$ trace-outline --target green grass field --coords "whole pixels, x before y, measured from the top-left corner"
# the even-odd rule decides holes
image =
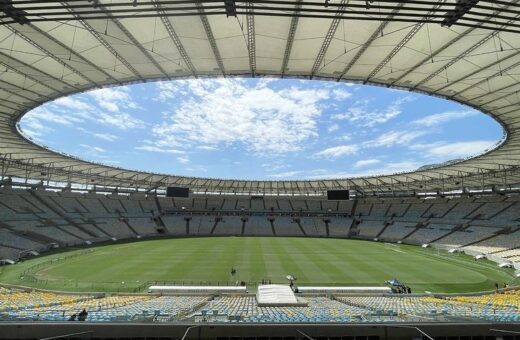
[[[274,283],[283,283],[287,274],[296,275],[298,285],[383,285],[385,280],[396,278],[410,286],[414,292],[462,292],[488,290],[494,289],[495,282],[515,284],[512,270],[498,268],[496,264],[488,261],[474,261],[471,257],[408,245],[389,244],[355,240],[304,238],[260,237],[210,237],[202,238],[165,239],[116,244],[76,250],[44,256],[3,268],[0,274],[0,282],[51,289],[77,291],[133,291],[144,287],[151,281],[183,282],[194,284],[214,283],[233,284],[237,281],[256,282],[269,278]],[[233,266],[238,274],[231,276],[230,271]]]

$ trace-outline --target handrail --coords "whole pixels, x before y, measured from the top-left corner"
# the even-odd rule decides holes
[[[83,335],[88,334],[92,334],[95,332],[91,331],[83,331],[85,332],[81,332],[66,334],[57,336],[42,338],[38,339],[41,340],[53,340],[57,339],[68,338],[72,336]]]

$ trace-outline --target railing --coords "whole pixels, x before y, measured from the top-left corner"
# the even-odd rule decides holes
[[[234,281],[193,281],[195,280],[189,281],[162,281],[164,280],[156,281],[147,281],[136,287],[133,292],[137,293],[146,291],[149,286],[157,285],[160,286],[216,286],[214,287],[223,286],[236,286],[238,282]],[[255,287],[260,283],[256,282],[247,281],[249,282],[241,281],[240,280],[239,285],[242,285],[242,282],[249,287]]]
[[[87,254],[91,254],[91,253],[95,252],[95,248],[86,250],[61,257],[55,257],[50,259],[46,261],[40,262],[26,269],[19,275],[21,280],[26,280],[31,282],[48,281],[46,280],[41,280],[36,278],[32,273],[36,272],[37,270],[52,264],[58,263]]]

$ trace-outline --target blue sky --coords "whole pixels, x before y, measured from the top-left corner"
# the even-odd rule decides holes
[[[414,170],[421,166],[475,155],[495,145],[503,136],[500,125],[487,116],[460,104],[415,93],[364,85],[317,81],[266,79],[227,79],[177,80],[101,89],[62,98],[36,108],[23,117],[20,125],[24,134],[38,143],[53,149],[88,160],[115,166],[170,174],[222,178],[282,180],[350,177],[383,174]]]

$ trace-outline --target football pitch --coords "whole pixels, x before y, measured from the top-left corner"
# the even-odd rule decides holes
[[[296,285],[384,286],[386,280],[396,278],[412,288],[412,292],[422,293],[426,291],[440,293],[480,291],[494,289],[496,283],[516,284],[512,269],[500,269],[496,264],[486,260],[477,261],[468,256],[414,246],[355,240],[314,238],[263,237],[203,237],[152,240],[99,246],[46,255],[0,269],[0,282],[49,289],[75,291],[145,291],[147,286],[156,283],[203,285],[207,284],[232,285],[242,281],[250,284],[268,280],[274,283],[287,283],[286,276],[290,274],[297,277]],[[231,274],[232,267],[236,270],[236,275]]]

